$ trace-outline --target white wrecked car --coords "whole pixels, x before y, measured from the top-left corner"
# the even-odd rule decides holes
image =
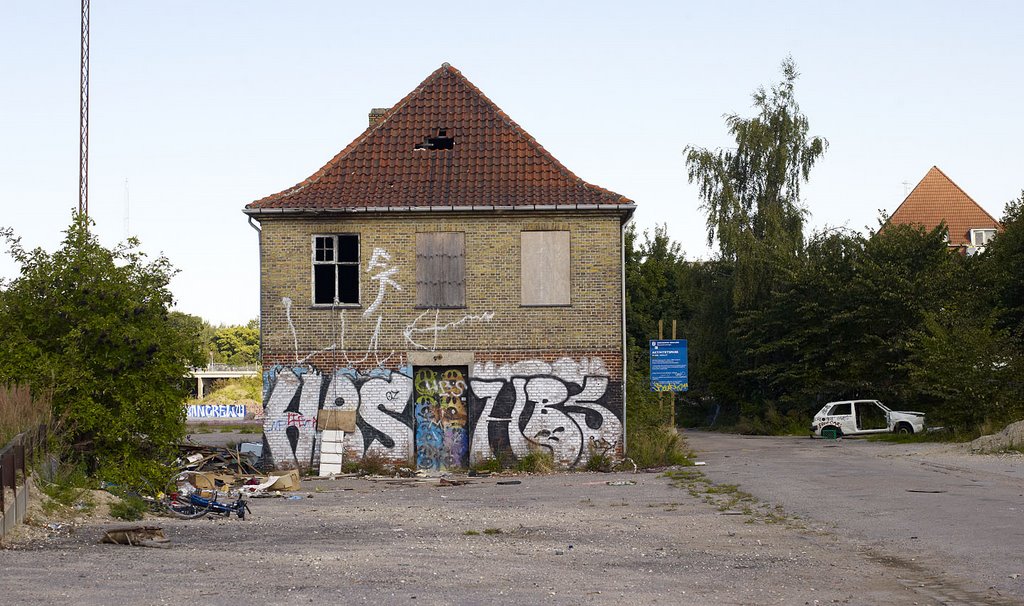
[[[925,431],[925,414],[920,412],[892,411],[877,400],[851,400],[831,402],[825,405],[815,416],[811,426],[812,436],[836,437],[890,432],[904,434],[911,434]]]

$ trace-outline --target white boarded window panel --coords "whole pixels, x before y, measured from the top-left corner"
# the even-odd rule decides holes
[[[521,283],[522,305],[567,305],[571,304],[570,291],[570,231],[523,231],[521,235]]]
[[[417,234],[417,258],[416,273],[417,279],[416,306],[423,307],[456,308],[465,307],[465,238],[463,232],[430,232]]]

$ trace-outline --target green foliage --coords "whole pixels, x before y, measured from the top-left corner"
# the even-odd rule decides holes
[[[51,254],[39,248],[28,252],[8,229],[4,233],[13,259],[21,265],[20,274],[3,293],[0,308],[0,382],[24,382],[52,394],[54,414],[66,422],[65,440],[76,445],[77,456],[102,477],[115,481],[162,474],[161,462],[174,454],[173,443],[183,435],[185,384],[183,378],[190,366],[201,363],[194,334],[185,330],[167,311],[173,300],[167,285],[175,271],[164,256],[148,262],[134,239],[112,249],[104,248],[90,231],[91,221],[76,213],[59,249]]]
[[[238,377],[215,382],[212,390],[204,395],[203,401],[208,402],[226,403],[247,402],[260,402],[262,398],[262,379],[258,376]]]
[[[791,57],[782,62],[783,80],[768,90],[761,86],[752,96],[758,114],[750,119],[729,113],[725,118],[729,132],[736,142],[736,148],[713,150],[688,145],[684,151],[690,183],[696,182],[707,216],[708,244],[717,240],[723,258],[735,261],[736,283],[733,292],[735,303],[742,308],[754,305],[771,285],[773,278],[803,248],[803,226],[806,213],[800,198],[800,185],[808,179],[811,169],[828,147],[826,139],[808,136],[809,121],[801,112],[795,98],[794,84],[799,74]]]
[[[555,467],[552,453],[548,451],[535,451],[527,454],[519,459],[516,464],[516,469],[521,472],[536,473],[549,473],[553,471]]]
[[[254,365],[258,363],[260,351],[259,332],[257,328],[251,324],[246,326],[227,326],[216,329],[211,339],[211,344],[216,352],[219,360],[234,365]]]
[[[148,507],[147,503],[139,497],[135,496],[126,496],[122,500],[110,504],[109,511],[111,516],[115,518],[127,521],[137,521],[143,519]]]
[[[676,429],[668,426],[656,426],[642,425],[634,423],[628,427],[628,455],[639,468],[649,468],[680,465],[692,465],[692,461],[688,457],[684,442]]]
[[[474,464],[471,469],[478,473],[496,473],[502,471],[503,467],[501,461],[496,458],[488,458]]]
[[[1018,378],[1024,375],[1024,364],[1019,353],[1015,351],[1006,331],[996,330],[994,321],[962,313],[952,307],[927,314],[921,327],[913,335],[910,355],[906,366],[909,376],[909,388],[935,411],[932,423],[959,428],[975,428],[987,422],[1003,425],[1024,416],[1024,404]]]

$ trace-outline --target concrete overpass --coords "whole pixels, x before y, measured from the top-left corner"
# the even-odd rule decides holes
[[[204,395],[205,382],[211,382],[216,380],[243,377],[260,376],[260,367],[255,365],[251,366],[235,366],[213,363],[204,368],[193,368],[188,376],[197,380],[197,397],[201,399]]]

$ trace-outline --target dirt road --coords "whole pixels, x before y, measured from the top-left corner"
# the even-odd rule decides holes
[[[927,582],[975,595],[998,596],[1024,603],[1024,457],[1018,453],[1005,455],[971,455],[960,445],[930,444],[896,444],[853,439],[834,441],[803,438],[771,438],[695,432],[687,432],[689,444],[707,461],[706,474],[716,482],[737,484],[760,499],[784,506],[786,512],[803,517],[810,526],[823,528],[849,540],[863,553],[888,562]]]
[[[164,526],[173,543],[169,550],[96,544],[106,526],[87,526],[27,547],[0,551],[0,594],[4,603],[77,604],[286,604],[331,603],[580,604],[873,604],[1010,603],[967,594],[961,603],[942,598],[906,568],[864,554],[859,545],[832,534],[794,528],[787,522],[718,509],[711,494],[691,494],[658,474],[573,474],[480,479],[463,486],[440,487],[433,484],[352,479],[304,481],[300,499],[253,500],[249,519],[151,520]],[[521,484],[498,485],[513,478]]]

